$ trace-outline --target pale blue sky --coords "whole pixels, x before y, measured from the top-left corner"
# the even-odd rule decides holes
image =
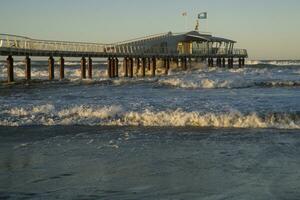
[[[248,49],[251,59],[300,59],[300,0],[294,0],[174,0],[50,0],[1,0],[0,15],[0,32],[23,35],[35,38],[44,39],[99,42],[106,43],[129,39],[146,35],[171,31],[176,32],[185,32],[185,21],[181,14],[184,10],[188,12],[188,21],[189,29],[193,29],[197,12],[208,11],[208,19],[202,25],[202,30],[211,32],[215,35],[229,38],[238,41],[237,46]]]

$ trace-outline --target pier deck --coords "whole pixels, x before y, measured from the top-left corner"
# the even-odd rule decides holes
[[[239,67],[243,66],[248,55],[246,49],[234,49],[233,46],[235,42],[227,39],[213,37],[213,36],[196,32],[190,32],[183,34],[174,34],[170,33],[154,35],[127,41],[109,44],[75,42],[44,40],[39,40],[21,36],[4,34],[0,34],[0,56],[7,56],[7,78],[8,82],[14,82],[13,63],[13,56],[25,56],[26,79],[30,80],[31,69],[30,56],[49,57],[49,80],[54,79],[54,57],[60,57],[60,69],[61,73],[60,78],[64,79],[64,57],[81,57],[81,67],[82,71],[81,78],[86,78],[86,58],[88,58],[88,69],[89,78],[91,78],[92,64],[92,58],[108,58],[108,77],[114,78],[119,76],[119,59],[123,57],[124,76],[132,76],[134,62],[142,70],[145,77],[144,67],[148,66],[152,66],[151,73],[155,77],[156,63],[156,59],[163,59],[165,68],[167,73],[170,66],[170,61],[175,61],[179,66],[179,61],[183,69],[187,69],[187,63],[194,59],[208,60],[207,61],[209,67],[214,66],[214,59],[217,67],[226,67],[226,58],[228,61],[228,67],[233,67],[234,59],[238,59]]]

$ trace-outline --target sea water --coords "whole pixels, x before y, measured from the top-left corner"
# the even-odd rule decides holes
[[[152,78],[122,78],[110,80],[106,78],[105,61],[94,62],[93,80],[80,80],[79,62],[66,62],[66,81],[47,81],[47,61],[33,61],[32,77],[35,81],[30,84],[0,85],[0,199],[7,199],[208,199],[300,199],[300,131],[300,61],[248,61],[246,67],[233,69],[197,67],[184,71],[172,69],[167,76],[159,76]],[[24,79],[24,66],[22,62],[15,62],[15,76],[17,81]],[[0,80],[6,81],[6,70],[3,60],[0,72]],[[56,78],[59,71],[56,67]]]

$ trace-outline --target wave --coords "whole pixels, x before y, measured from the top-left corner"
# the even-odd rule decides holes
[[[242,113],[238,111],[231,111],[227,113],[201,112],[188,112],[181,109],[161,111],[152,111],[148,109],[139,112],[137,111],[126,111],[120,106],[106,106],[102,107],[78,105],[72,106],[65,108],[59,109],[50,104],[35,106],[30,108],[26,107],[18,107],[2,110],[0,117],[0,126],[17,126],[40,125],[52,126],[53,125],[76,125],[109,126],[138,126],[153,127],[157,126],[164,127],[184,127],[188,126],[195,127],[233,128],[266,128],[289,129],[300,129],[300,112],[288,113],[277,113],[259,114],[255,112],[251,113]]]
[[[204,78],[205,79],[196,80],[192,80],[176,78],[171,78],[169,79],[159,80],[159,83],[163,85],[188,89],[198,89],[196,88],[209,89],[228,88],[238,88],[249,87],[249,85],[245,82],[236,82],[232,80],[215,80]]]
[[[280,66],[300,66],[300,60],[267,60],[269,61],[265,60],[248,60],[247,62],[246,60],[246,65],[263,65]]]
[[[159,80],[158,83],[165,86],[175,87],[187,89],[239,89],[243,88],[260,87],[299,87],[300,85],[300,79],[299,81],[279,80],[273,80],[267,81],[269,80],[255,81],[256,80],[249,81],[251,80],[235,79],[227,80],[211,79],[205,78],[197,80],[193,79],[192,79],[171,78],[167,79]]]

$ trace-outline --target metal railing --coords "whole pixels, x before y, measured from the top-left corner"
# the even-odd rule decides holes
[[[35,51],[55,52],[62,53],[76,53],[80,54],[85,53],[91,53],[95,54],[100,53],[104,54],[108,54],[141,55],[147,55],[154,54],[158,55],[179,56],[185,55],[196,56],[214,55],[218,56],[223,55],[232,55],[247,56],[247,51],[244,49],[232,49],[234,50],[226,49],[214,48],[194,50],[192,52],[188,53],[181,52],[176,49],[172,48],[164,47],[147,47],[143,41],[160,37],[166,37],[170,36],[170,33],[166,34],[160,34],[133,40],[130,40],[119,43],[109,44],[92,43],[74,42],[63,41],[41,40],[33,39],[16,35],[0,34],[0,50],[4,49],[12,51],[26,52]]]

